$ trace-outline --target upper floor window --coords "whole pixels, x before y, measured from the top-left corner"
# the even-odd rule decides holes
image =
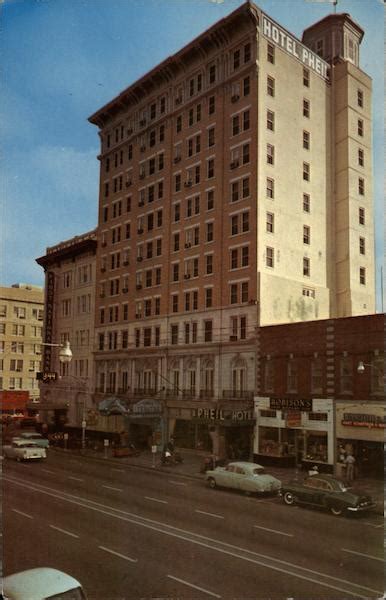
[[[267,61],[271,63],[271,64],[275,64],[275,46],[269,43],[267,45]]]
[[[209,82],[210,84],[215,83],[216,79],[216,65],[211,65],[209,68]]]
[[[307,99],[303,99],[303,116],[307,118],[311,117],[310,116],[310,101]]]
[[[267,76],[267,94],[272,97],[276,96],[275,95],[275,81],[273,77]]]
[[[362,90],[358,89],[357,92],[357,103],[359,107],[363,107],[364,101],[364,95]]]
[[[358,136],[363,137],[364,135],[364,123],[362,119],[358,119],[357,126],[357,130]]]
[[[308,69],[307,68],[303,68],[303,84],[305,87],[309,87],[310,85],[310,73]]]

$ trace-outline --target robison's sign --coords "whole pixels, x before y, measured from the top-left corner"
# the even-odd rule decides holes
[[[263,33],[265,37],[288,53],[296,58],[306,66],[323,78],[328,79],[328,64],[316,54],[267,17],[268,16],[263,15]]]

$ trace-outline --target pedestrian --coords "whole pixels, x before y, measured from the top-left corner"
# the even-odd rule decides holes
[[[171,437],[167,445],[167,450],[172,454],[174,453],[175,446],[174,448],[174,441],[173,437]]]
[[[349,451],[345,459],[345,463],[347,467],[346,477],[348,482],[352,482],[354,478],[354,474],[355,458]]]

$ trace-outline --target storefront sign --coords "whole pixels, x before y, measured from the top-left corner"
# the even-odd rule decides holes
[[[162,413],[162,407],[161,403],[155,400],[142,400],[133,405],[130,411],[130,418],[153,417],[159,417]]]
[[[45,314],[45,342],[51,344],[53,337],[53,322],[54,298],[55,274],[51,271],[47,272],[46,289]],[[43,372],[51,372],[52,346],[44,346],[43,355]]]
[[[383,429],[386,425],[386,418],[384,415],[383,417],[373,414],[364,414],[348,413],[344,413],[343,416],[342,425],[346,426],[363,427]]]
[[[266,37],[276,45],[283,49],[288,54],[293,56],[313,71],[324,79],[328,79],[328,64],[316,54],[287,32],[267,17],[268,16],[263,15],[263,34]]]
[[[196,409],[193,409],[192,417],[199,420],[208,421],[233,421],[237,422],[244,421],[254,421],[254,414],[253,410],[235,410],[231,409],[211,408],[200,408]]]
[[[272,410],[289,410],[302,411],[313,412],[313,404],[312,399],[285,398],[284,398],[270,398],[270,402],[269,407]]]
[[[286,426],[290,428],[299,427],[301,427],[301,411],[288,411],[286,414]]]

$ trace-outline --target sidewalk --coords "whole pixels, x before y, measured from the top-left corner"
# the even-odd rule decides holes
[[[80,455],[97,460],[129,465],[152,470],[155,469],[160,472],[175,473],[181,476],[200,479],[205,482],[205,474],[200,472],[204,454],[199,454],[194,451],[185,450],[179,451],[184,462],[171,465],[161,465],[161,455],[158,451],[155,458],[150,451],[143,451],[138,457],[113,457],[110,449],[108,449],[106,455],[102,452],[97,452],[93,450],[87,449],[79,451],[67,450],[61,448],[51,447],[55,451],[66,452]],[[371,496],[377,505],[375,512],[383,516],[384,512],[384,484],[383,480],[361,477],[354,481],[353,487],[364,494]],[[304,471],[298,471],[292,468],[267,467],[267,471],[272,475],[284,483],[296,477],[302,478],[306,475]]]

